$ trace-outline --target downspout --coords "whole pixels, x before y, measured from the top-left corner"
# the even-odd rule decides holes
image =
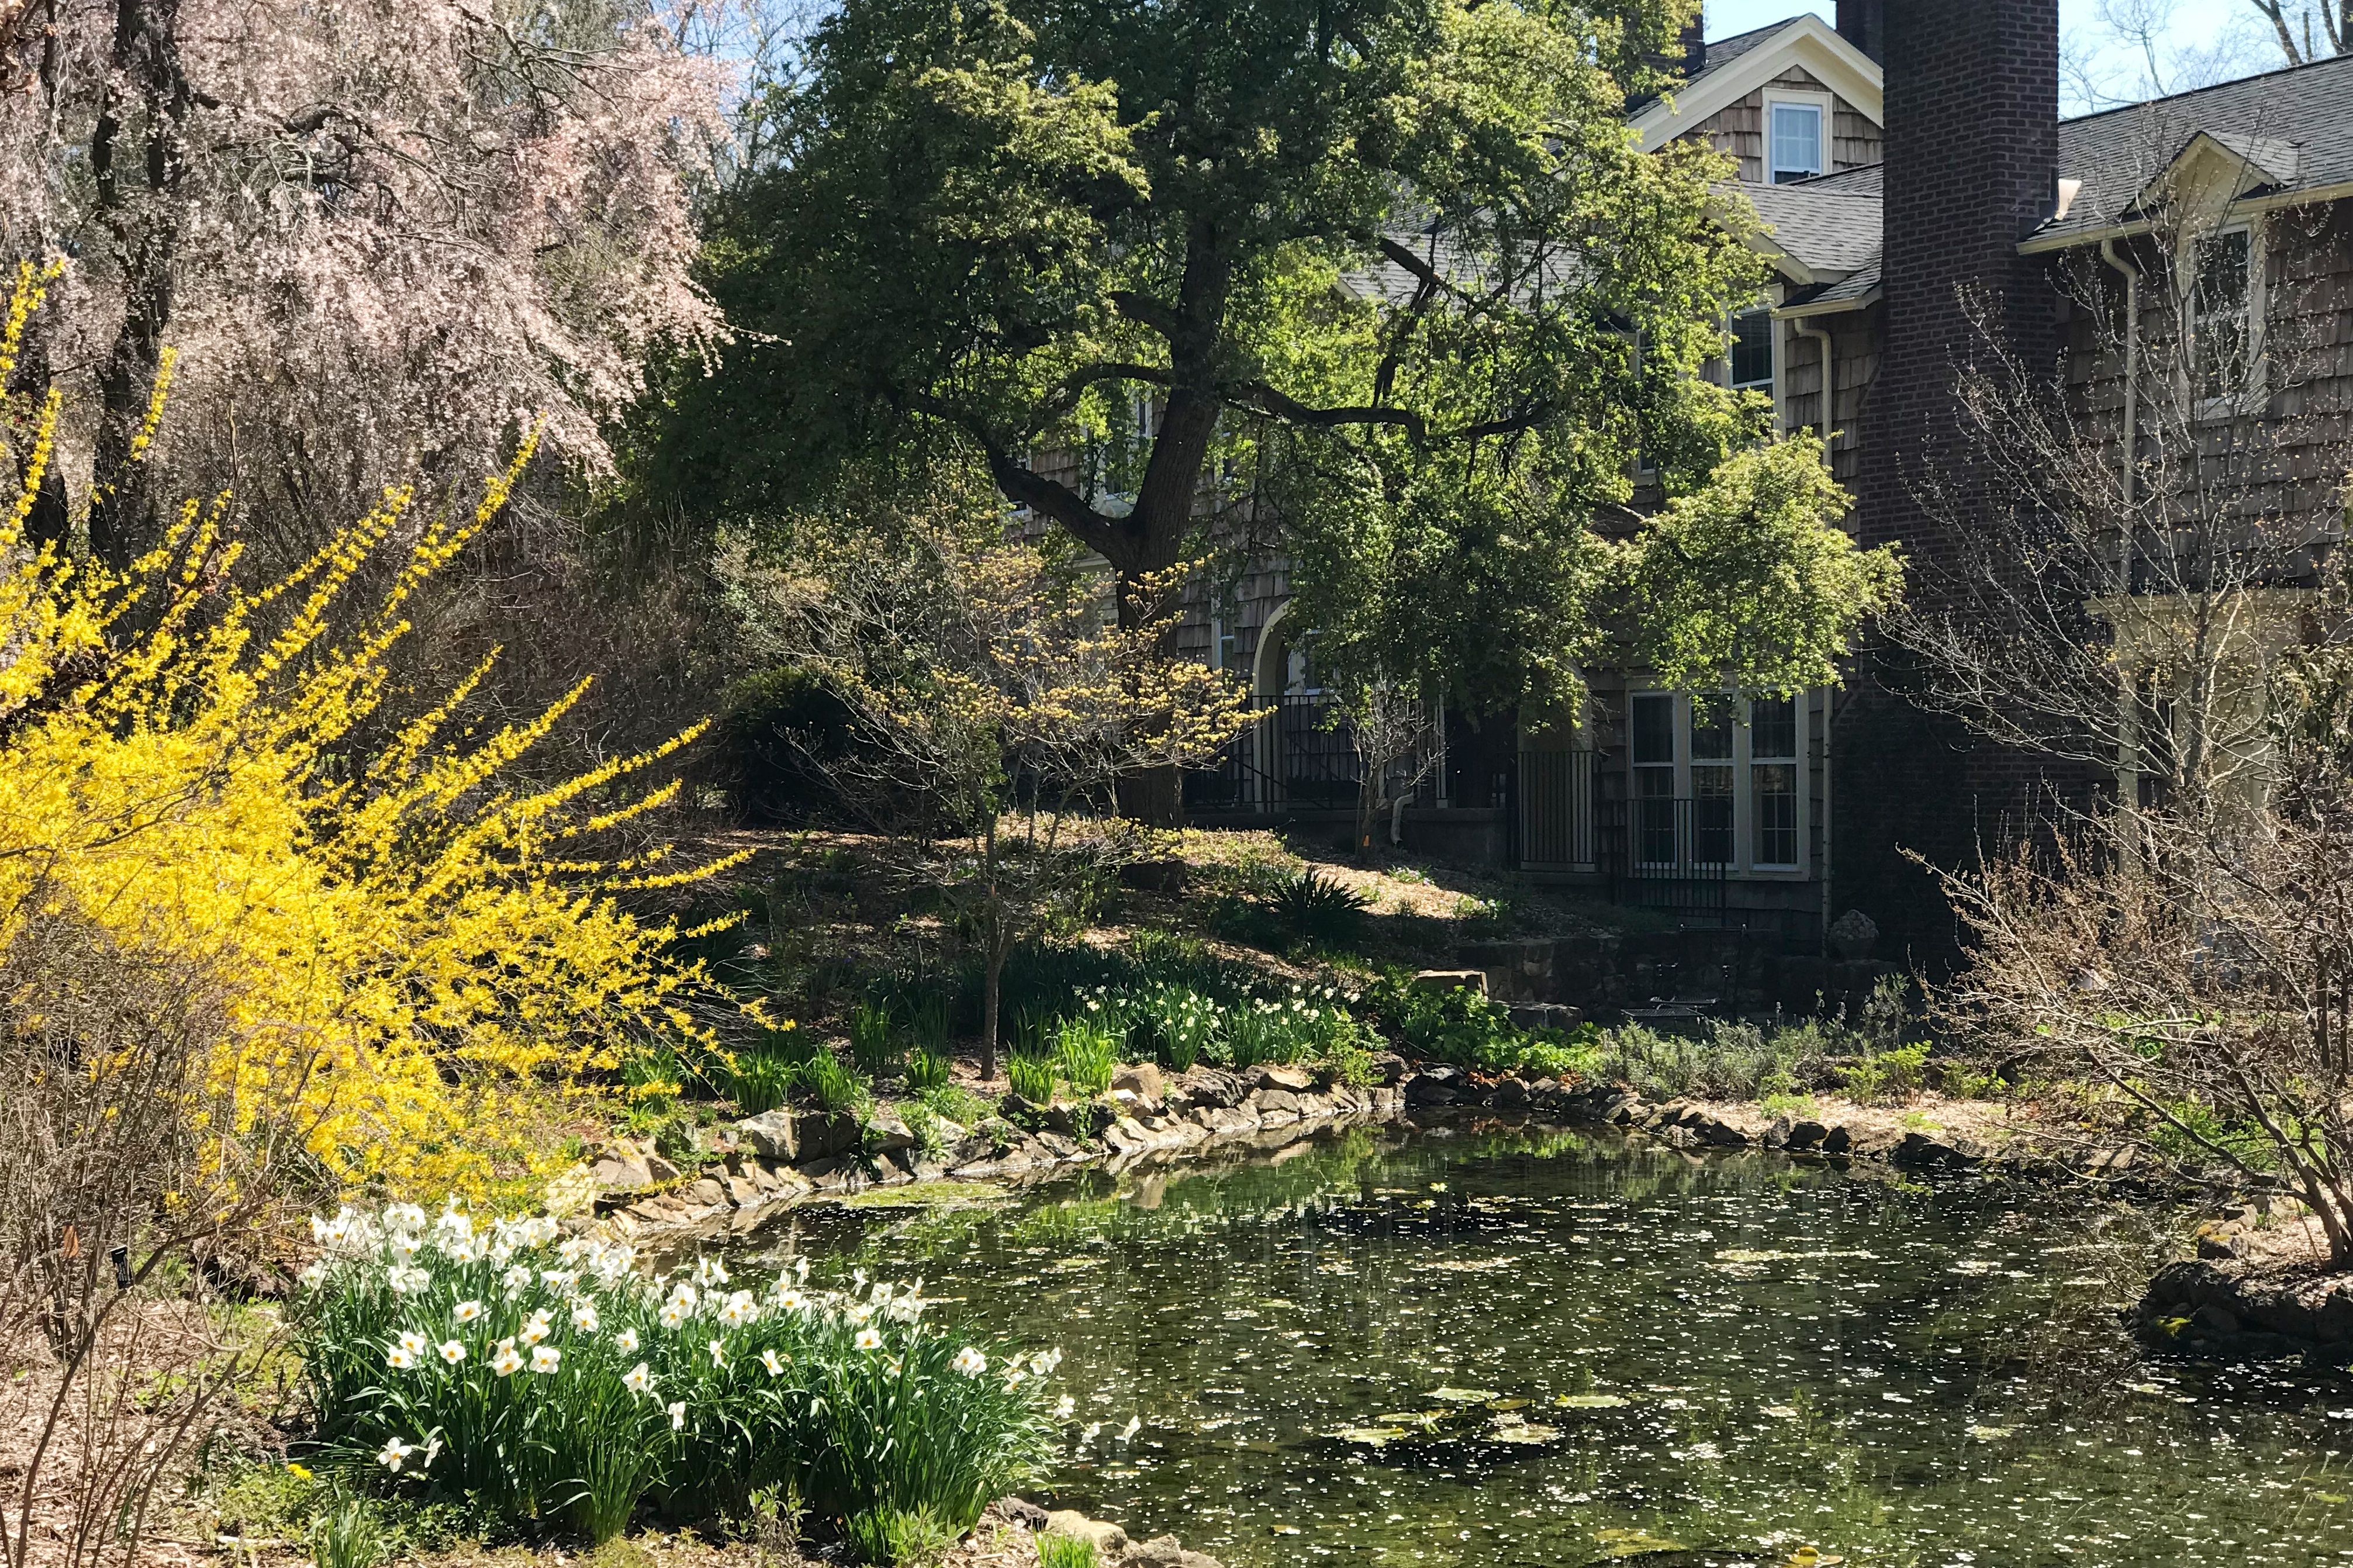
[[[1833,917],[1833,844],[1831,733],[1835,714],[1834,687],[1824,691],[1821,754],[1822,766],[1821,885],[1820,921],[1821,950],[1829,951],[1828,931]],[[1825,448],[1825,461],[1830,461],[1836,408],[1835,355],[1831,334],[1825,328],[1815,328],[1800,318],[1790,323],[1797,334],[1811,339],[1820,344],[1822,366],[1822,406],[1820,430]]]
[[[2124,352],[2120,476],[2123,504],[2116,586],[2120,618],[2130,589],[2131,564],[2136,543],[2133,517],[2137,486],[2139,271],[2118,254],[2114,238],[2100,242],[2101,260],[2125,278],[2123,346]],[[2137,718],[2134,675],[2120,660],[2118,666],[2119,694],[2118,802],[2126,816],[2128,843],[2137,838],[2130,824],[2137,809],[2139,787]]]

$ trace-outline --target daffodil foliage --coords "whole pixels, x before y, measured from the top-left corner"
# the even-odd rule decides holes
[[[1035,1473],[1072,1401],[1048,1402],[1058,1351],[1011,1356],[930,1319],[920,1282],[808,1281],[808,1263],[754,1286],[711,1257],[647,1278],[628,1246],[567,1237],[545,1216],[480,1224],[455,1203],[432,1221],[412,1204],[312,1221],[320,1256],[304,1273],[294,1316],[322,1438],[360,1463],[370,1457],[400,1487],[469,1497],[513,1525],[565,1520],[599,1544],[619,1531],[649,1493],[689,1518],[741,1510],[754,1489],[784,1489],[850,1531],[918,1515],[960,1535],[989,1502]]]
[[[384,716],[392,647],[410,630],[403,607],[501,506],[530,445],[469,517],[418,520],[399,489],[292,575],[257,592],[231,587],[237,550],[221,531],[222,505],[184,507],[162,545],[121,574],[27,539],[25,525],[50,457],[54,397],[16,503],[0,528],[0,943],[70,927],[119,960],[204,978],[224,1025],[200,1038],[191,1115],[218,1157],[241,1140],[299,1149],[328,1182],[475,1187],[534,1170],[523,1125],[631,1038],[693,1032],[697,975],[664,959],[675,932],[627,913],[616,896],[681,877],[658,851],[607,863],[586,846],[670,795],[668,788],[623,793],[628,779],[692,736],[547,787],[520,787],[507,774],[580,694],[524,722],[477,732],[460,718],[481,669],[430,710],[401,723]],[[355,574],[403,533],[413,538],[372,609],[349,606]],[[107,1040],[77,1043],[70,1070],[105,1075],[115,1059]],[[43,280],[26,272],[1,357],[11,355]],[[89,978],[60,973],[39,983],[68,990]],[[254,1162],[216,1157],[216,1171]]]

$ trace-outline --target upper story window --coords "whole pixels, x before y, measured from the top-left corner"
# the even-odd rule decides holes
[[[1768,106],[1767,169],[1770,183],[1779,184],[1818,175],[1825,172],[1825,112],[1820,103],[1773,102]]]
[[[2199,237],[2193,241],[2194,256],[2192,310],[2195,340],[2192,365],[2200,400],[2209,406],[2229,402],[2254,386],[2258,376],[2256,331],[2258,282],[2254,269],[2259,254],[2250,228],[2237,228]]]
[[[1736,390],[1756,390],[1770,395],[1775,387],[1775,326],[1768,310],[1761,308],[1740,313],[1733,318],[1730,354],[1730,386]]]

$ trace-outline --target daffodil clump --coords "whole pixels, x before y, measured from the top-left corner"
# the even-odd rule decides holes
[[[628,779],[693,736],[552,783],[517,783],[514,768],[576,703],[586,685],[529,721],[478,726],[467,715],[490,669],[487,661],[422,711],[387,711],[400,689],[392,657],[418,589],[497,514],[532,453],[530,441],[470,512],[427,518],[401,488],[282,581],[241,588],[225,498],[183,508],[157,547],[120,575],[28,532],[60,411],[50,398],[12,504],[0,511],[0,945],[88,955],[81,972],[55,971],[33,989],[68,997],[103,984],[102,963],[185,977],[210,1009],[202,1028],[163,1028],[195,1054],[182,1121],[196,1134],[215,1188],[272,1158],[332,1187],[405,1193],[528,1183],[550,1154],[531,1134],[550,1103],[591,1090],[628,1047],[699,1034],[688,1007],[701,979],[665,958],[680,932],[633,917],[618,897],[718,869],[675,870],[659,851],[603,861],[591,846],[675,790],[628,790]],[[0,369],[12,360],[51,275],[24,270],[0,332]],[[90,1074],[132,1079],[121,1042],[90,1038],[69,1053]],[[16,1001],[35,1017],[50,1011],[30,991]]]
[[[787,1489],[856,1540],[890,1535],[871,1521],[920,1518],[956,1534],[1043,1460],[1070,1401],[1049,1407],[1043,1383],[1060,1360],[1053,1351],[1015,1358],[927,1322],[921,1287],[853,1277],[838,1289],[811,1287],[806,1263],[755,1289],[709,1257],[655,1279],[642,1274],[629,1247],[561,1234],[544,1216],[480,1224],[454,1202],[435,1219],[409,1204],[312,1221],[322,1255],[305,1274],[298,1315],[306,1371],[327,1443],[420,1494],[467,1496],[514,1523],[565,1524],[598,1542],[620,1531],[644,1499],[688,1512],[736,1508],[756,1489]]]

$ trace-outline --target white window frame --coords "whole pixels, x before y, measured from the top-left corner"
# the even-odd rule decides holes
[[[1777,302],[1767,296],[1751,309],[1735,312],[1727,323],[1727,334],[1736,339],[1738,321],[1752,315],[1763,318],[1767,334],[1768,374],[1763,381],[1744,383],[1736,378],[1735,344],[1727,344],[1725,354],[1725,386],[1734,390],[1760,390],[1771,399],[1776,414],[1778,427],[1780,404],[1778,380],[1782,359],[1780,323],[1770,314]]]
[[[1795,757],[1764,759],[1766,766],[1785,763],[1794,768],[1796,862],[1781,863],[1756,860],[1757,819],[1753,714],[1747,702],[1740,703],[1734,716],[1731,766],[1734,776],[1734,856],[1727,868],[1730,874],[1750,880],[1802,882],[1809,878],[1810,859],[1810,718],[1811,692],[1802,690],[1792,696]],[[1644,770],[1668,771],[1668,763],[1638,764],[1633,761],[1635,701],[1641,698],[1672,697],[1672,800],[1696,800],[1693,780],[1692,693],[1630,685],[1625,694],[1629,812],[1629,854],[1643,865],[1664,863],[1641,861],[1641,817],[1636,775]],[[1726,766],[1725,758],[1701,759],[1699,766]]]
[[[2193,230],[2185,236],[2176,262],[2195,291],[2200,244],[2238,232],[2247,236],[2248,267],[2245,305],[2249,370],[2246,385],[2234,394],[2207,398],[2190,381],[2200,356],[2195,347],[2181,367],[2180,397],[2193,404],[2198,419],[2208,420],[2259,412],[2268,397],[2266,228],[2259,213]],[[2200,325],[2194,292],[2188,312],[2193,333]]]
[[[1806,173],[1791,172],[1802,179],[1834,173],[1835,105],[1833,95],[1826,92],[1778,90],[1768,91],[1764,101],[1762,125],[1764,147],[1761,160],[1765,185],[1786,184],[1777,176],[1781,172],[1776,161],[1775,111],[1778,106],[1815,110],[1819,117],[1818,169]]]

